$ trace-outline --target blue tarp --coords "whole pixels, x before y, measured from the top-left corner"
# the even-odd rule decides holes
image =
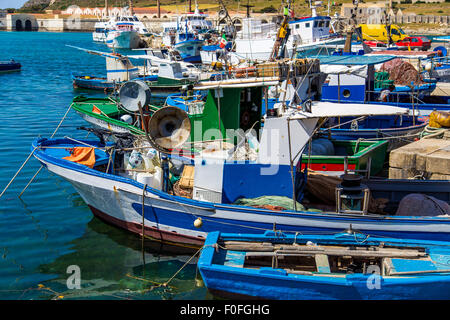
[[[385,56],[381,55],[377,56],[355,55],[342,55],[330,56],[326,55],[320,56],[321,55],[314,57],[320,60],[320,64],[345,65],[373,65],[383,63],[391,60],[395,58],[394,56]]]

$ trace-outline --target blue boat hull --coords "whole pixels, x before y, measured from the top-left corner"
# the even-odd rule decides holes
[[[0,62],[0,73],[13,72],[22,70],[21,69],[21,64],[16,62]]]
[[[93,90],[100,90],[105,91],[103,90],[112,91],[114,88],[114,83],[110,82],[107,81],[106,78],[101,78],[91,77],[87,78],[84,76],[72,76],[73,83],[73,87],[76,88],[86,89]]]
[[[209,233],[198,263],[198,267],[206,286],[211,292],[220,294],[225,293],[227,297],[246,297],[279,300],[392,300],[403,299],[407,300],[418,299],[450,299],[450,280],[449,269],[442,266],[438,268],[444,271],[436,274],[401,276],[382,276],[371,274],[356,273],[352,274],[330,274],[313,275],[289,273],[284,269],[280,268],[260,267],[244,268],[243,264],[242,251],[233,251],[226,255],[225,261],[220,257],[222,248],[217,246],[218,242],[228,240],[260,242],[270,243],[271,239],[264,234],[256,237],[246,234],[229,234],[221,237],[219,232]],[[364,243],[364,235],[343,234],[342,237],[347,237],[350,245],[354,236],[353,245],[360,245]],[[449,253],[445,243],[441,243],[439,253],[446,257]],[[332,236],[307,236],[315,243],[319,243],[322,238],[331,238]],[[390,244],[389,238],[378,239],[378,244],[383,241]],[[285,236],[281,234],[282,243],[287,243]],[[371,244],[377,242],[377,240],[372,240]]]
[[[368,275],[364,276],[347,276],[345,281],[338,283],[325,280],[321,281],[304,279],[300,276],[292,276],[271,274],[271,275],[245,273],[241,274],[234,270],[232,271],[212,269],[205,267],[200,271],[206,287],[219,296],[226,292],[229,298],[232,293],[231,297],[246,297],[276,300],[399,300],[435,300],[450,299],[450,279],[446,278],[443,282],[442,277],[427,277],[427,279],[420,278],[414,281],[404,284],[394,280],[381,280],[380,287],[383,289],[369,289],[366,283],[370,280]]]
[[[114,85],[118,86],[123,83],[121,82],[116,83],[109,81],[105,78],[101,77],[72,74],[73,87],[76,88],[87,89],[92,90],[111,91],[114,89]],[[158,76],[148,76],[142,77],[136,80],[151,81],[156,81]]]

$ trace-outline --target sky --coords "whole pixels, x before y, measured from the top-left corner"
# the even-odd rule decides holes
[[[22,5],[28,0],[0,0],[0,9],[11,8],[18,8],[22,7]]]

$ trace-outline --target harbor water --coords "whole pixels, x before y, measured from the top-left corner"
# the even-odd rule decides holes
[[[163,288],[156,286],[170,279],[188,260],[193,252],[171,251],[157,243],[146,242],[144,251],[139,237],[109,225],[94,217],[80,196],[70,184],[61,178],[43,169],[20,199],[19,194],[41,165],[33,156],[0,200],[0,299],[211,299],[205,287],[199,285],[198,276],[194,259],[170,282],[171,287]],[[66,112],[74,96],[83,92],[73,90],[70,74],[74,72],[96,75],[105,73],[105,60],[67,46],[71,45],[89,49],[105,51],[109,49],[105,45],[93,43],[91,33],[0,32],[0,60],[14,59],[22,64],[21,72],[0,75],[0,189],[5,187],[31,152],[31,142],[38,136],[49,138]],[[54,137],[86,138],[87,132],[76,128],[88,125],[72,109]],[[93,134],[89,138],[98,139]]]

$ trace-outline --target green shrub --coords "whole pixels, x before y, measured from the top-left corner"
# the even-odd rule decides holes
[[[271,6],[263,8],[258,12],[263,13],[276,13],[279,11],[274,7],[272,6],[274,5],[269,5]]]

